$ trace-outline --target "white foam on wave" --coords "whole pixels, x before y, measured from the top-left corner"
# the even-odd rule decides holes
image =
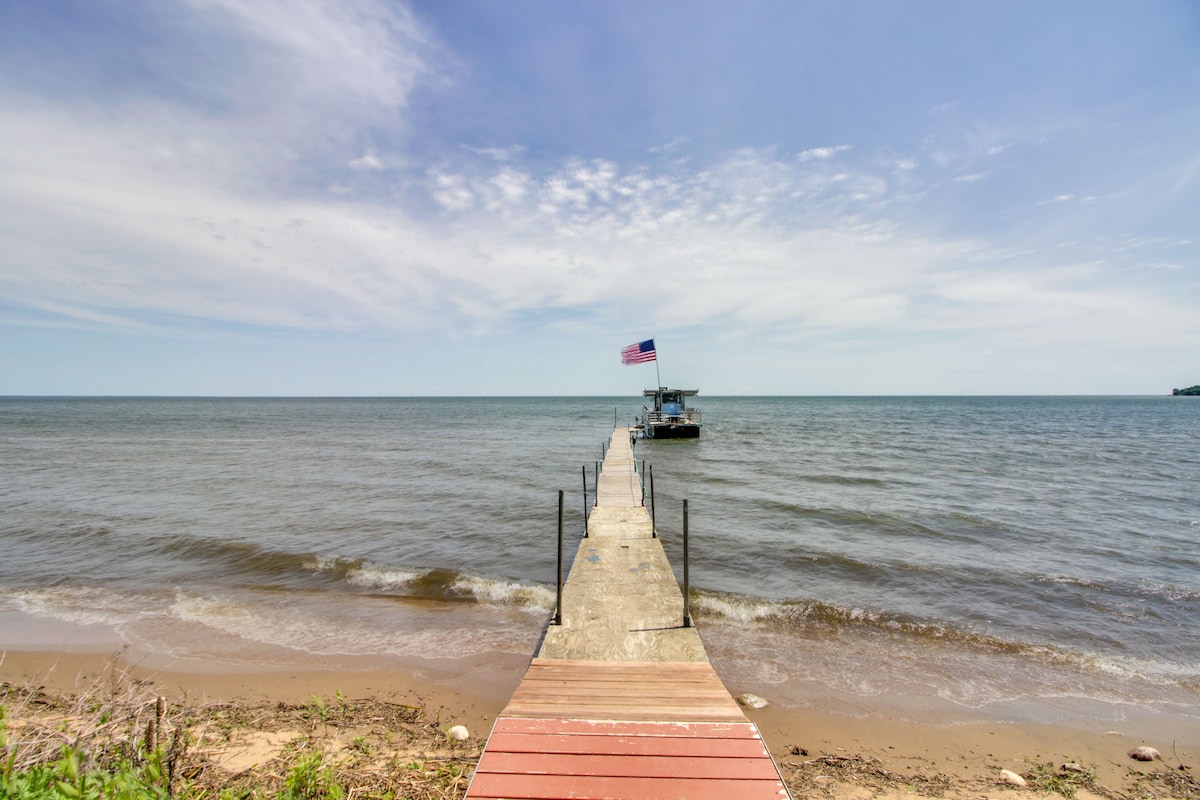
[[[488,604],[502,606],[513,606],[532,613],[543,614],[552,609],[556,600],[555,590],[547,586],[508,580],[500,580],[467,575],[457,577],[452,586],[453,590],[476,598]]]
[[[1147,580],[1142,582],[1140,589],[1146,594],[1178,602],[1188,602],[1200,600],[1200,589],[1179,586],[1174,584]]]
[[[410,586],[421,577],[421,573],[409,570],[399,570],[368,563],[352,569],[347,575],[347,580],[353,585],[368,589],[388,591],[400,591]]]
[[[1089,660],[1089,666],[1099,672],[1123,679],[1136,679],[1161,686],[1186,685],[1200,686],[1200,663],[1182,664],[1168,661],[1163,659],[1108,656],[1092,656]]]
[[[708,594],[701,594],[693,600],[694,608],[737,622],[748,623],[779,619],[780,615],[778,604],[763,600],[759,601],[744,597],[738,598],[727,596]]]
[[[309,608],[302,600],[255,597],[206,596],[192,594],[180,590],[171,611],[176,618],[246,642],[278,647],[321,656],[359,656],[382,655],[429,658],[466,658],[497,651],[507,651],[524,643],[504,621],[491,621],[454,609],[463,619],[449,619],[439,612],[398,611],[394,604],[378,609],[363,609],[360,604],[348,604],[344,609],[332,609],[325,605]]]
[[[18,610],[26,614],[48,618],[77,625],[105,625],[116,628],[131,619],[150,615],[144,596],[134,596],[97,587],[53,587],[43,589],[23,590],[12,593],[9,597]]]

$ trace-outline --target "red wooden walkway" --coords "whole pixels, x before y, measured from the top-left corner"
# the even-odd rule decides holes
[[[787,796],[776,769],[752,723],[597,722],[593,721],[503,719],[499,719],[471,784],[468,797],[603,800],[625,798],[632,800],[732,800],[736,798],[776,800]]]
[[[788,796],[772,758],[755,726],[746,719],[708,662],[612,662],[535,659],[520,686],[496,723],[469,787],[467,798],[526,798],[530,800],[680,800],[780,800]]]

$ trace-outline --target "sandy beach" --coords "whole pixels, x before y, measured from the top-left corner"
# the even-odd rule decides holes
[[[759,727],[794,795],[861,799],[878,796],[1000,797],[1018,790],[1000,783],[1001,770],[1009,770],[1044,788],[1049,776],[1062,776],[1065,763],[1078,765],[1089,779],[1073,787],[1078,796],[1127,797],[1141,796],[1200,797],[1193,774],[1200,749],[1200,737],[1184,723],[1130,713],[1125,723],[1115,727],[1098,720],[1079,719],[1073,724],[1040,725],[966,722],[947,718],[939,724],[914,724],[890,718],[863,703],[861,716],[774,705],[746,712]],[[149,669],[108,653],[6,652],[0,665],[0,680],[11,687],[40,688],[49,696],[68,696],[104,685],[117,670],[146,691],[166,698],[174,706],[230,705],[263,708],[292,704],[343,702],[351,710],[358,701],[421,709],[430,725],[431,740],[417,744],[425,753],[438,748],[446,730],[455,725],[466,726],[471,738],[455,745],[455,757],[467,764],[461,790],[496,718],[505,705],[511,688],[478,684],[455,686],[434,684],[401,672],[343,669],[285,670],[191,663],[183,669]],[[241,770],[276,757],[286,746],[287,734],[265,737],[250,756],[243,752],[235,765]],[[1141,744],[1155,747],[1163,760],[1144,763],[1129,758],[1128,751]],[[27,709],[9,709],[10,718],[18,721]],[[342,725],[351,730],[360,724],[350,716]]]

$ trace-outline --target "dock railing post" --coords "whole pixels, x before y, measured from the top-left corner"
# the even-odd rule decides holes
[[[690,589],[689,566],[689,517],[688,500],[684,498],[682,507],[683,511],[683,595],[684,605],[683,628],[689,628],[693,625],[690,612]]]
[[[589,516],[588,495],[588,487],[586,477],[586,463],[582,467],[583,495],[584,532],[584,538],[588,538],[588,520]]]
[[[641,472],[639,473],[641,493],[641,503],[642,507],[645,507],[646,493],[646,464],[644,458],[641,463]]]
[[[559,489],[558,504],[557,584],[556,605],[554,624],[562,625],[562,603],[563,581],[563,521],[564,491]]]
[[[649,471],[651,507],[652,531],[652,538],[657,538],[656,517],[656,508],[653,473],[651,464]]]

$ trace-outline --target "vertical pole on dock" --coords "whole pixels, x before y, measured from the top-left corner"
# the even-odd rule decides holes
[[[644,458],[641,463],[640,481],[641,487],[641,504],[643,508],[645,506],[646,492],[646,487],[645,483],[646,479],[646,464]]]
[[[595,471],[594,492],[594,496],[596,500],[596,504],[598,505],[598,490],[601,466],[601,462],[595,462]]]
[[[586,464],[582,466],[583,495],[584,531],[584,537],[588,538],[588,519],[589,515],[588,496],[588,487],[586,477]]]
[[[652,531],[652,538],[657,538],[656,517],[656,504],[655,499],[653,474],[651,465],[649,473],[651,505]]]
[[[683,499],[683,588],[684,610],[683,627],[689,628],[693,625],[690,613],[690,590],[689,567],[689,520],[688,499]]]
[[[561,625],[562,621],[563,563],[563,518],[564,496],[563,490],[559,490],[558,505],[558,542],[557,565],[557,584],[556,607],[554,619],[554,624]]]

